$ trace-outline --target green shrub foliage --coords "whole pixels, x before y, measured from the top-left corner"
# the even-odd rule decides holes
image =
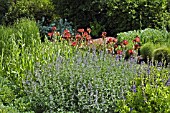
[[[167,47],[161,47],[159,48],[154,50],[153,54],[154,60],[155,61],[165,63],[165,65],[169,65],[167,64],[170,63],[170,49]]]
[[[0,0],[0,13],[1,11],[0,16],[0,24],[4,24],[3,23],[2,21],[5,15],[5,13],[7,13],[9,8],[12,4],[12,0]]]
[[[169,76],[167,71],[163,69],[161,70],[159,70],[153,67],[149,66],[147,67],[146,68],[147,72],[145,73],[140,73],[140,75],[134,79],[131,83],[132,89],[131,87],[131,91],[128,91],[126,96],[126,100],[122,100],[118,102],[120,107],[119,111],[120,110],[123,113],[139,113],[139,112],[143,113],[147,112],[154,113],[169,113],[170,111],[170,93],[169,95],[170,87],[168,86],[167,85],[166,87]]]
[[[155,28],[161,28],[163,27],[168,28],[170,20],[168,4],[169,4],[169,0],[160,0],[162,1],[156,0],[110,0],[106,1],[100,0],[84,0],[80,3],[74,0],[52,0],[55,5],[58,14],[63,18],[67,18],[74,23],[77,27],[82,26],[84,27],[94,25],[96,24],[96,20],[98,26],[102,27],[101,31],[102,30],[103,30],[107,31],[109,35],[114,35],[119,32],[132,30],[137,29],[143,29],[148,27]]]
[[[5,14],[3,21],[5,21],[6,24],[10,24],[16,21],[17,19],[25,17],[28,18],[35,18],[36,20],[40,20],[43,16],[48,17],[50,19],[55,17],[55,13],[53,5],[50,0],[28,0],[30,1],[26,0],[18,0],[15,2],[11,2],[11,4],[8,10]]]
[[[143,45],[140,50],[141,52],[141,54],[144,60],[147,62],[147,60],[151,60],[153,56],[154,46],[152,43],[147,43]]]
[[[3,44],[2,51],[0,55],[0,112],[19,112],[23,113],[25,112],[46,113],[50,112],[54,113],[67,112],[95,113],[93,112],[102,113],[122,112],[126,107],[129,111],[131,107],[134,111],[139,111],[138,107],[142,106],[142,111],[149,111],[154,112],[156,111],[169,112],[169,87],[163,87],[168,78],[168,72],[154,68],[149,71],[150,67],[145,64],[137,65],[135,57],[125,62],[121,55],[114,56],[107,54],[103,50],[96,52],[96,49],[87,48],[87,51],[68,45],[69,43],[65,40],[53,42],[46,41],[43,43],[39,43],[39,33],[35,21],[31,21],[27,19],[23,19],[9,27],[1,27],[0,40]],[[140,97],[127,96],[131,87],[131,82],[135,78],[135,84],[138,89],[139,93],[135,93]],[[146,85],[147,102],[147,104],[142,105],[143,96],[140,89],[142,83],[151,84],[151,86]],[[121,104],[121,102],[125,102],[125,98],[127,100],[127,104]],[[133,102],[129,104],[129,100],[133,100]],[[131,106],[136,102],[136,104],[132,107]],[[150,78],[146,79],[148,75]],[[153,93],[148,91],[153,91]]]
[[[152,43],[157,44],[161,44],[165,45],[166,43],[167,47],[170,43],[170,32],[168,32],[168,31],[164,29],[164,30],[148,28],[141,30],[136,30],[125,32],[121,32],[117,34],[117,38],[122,41],[123,40],[127,40],[131,41],[137,36],[141,37],[140,38],[141,43],[151,42]]]
[[[39,28],[37,26],[35,21],[33,20],[23,18],[23,19],[18,20],[20,21],[15,22],[13,26],[5,27],[6,26],[1,26],[0,29],[0,53],[1,55],[3,51],[4,53],[2,54],[6,55],[10,55],[11,53],[11,49],[15,47],[17,49],[15,46],[18,46],[20,48],[30,47],[30,46],[34,45],[33,39],[34,41],[35,39],[38,43],[40,41],[39,30]],[[19,50],[18,52],[20,52]]]

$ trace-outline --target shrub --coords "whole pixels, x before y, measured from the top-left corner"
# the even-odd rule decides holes
[[[154,61],[161,62],[164,64],[165,62],[165,66],[169,65],[167,64],[170,63],[170,49],[167,47],[161,47],[156,49],[155,49],[153,53]]]
[[[34,46],[36,46],[37,43],[40,43],[39,28],[37,26],[35,21],[27,19],[21,19],[15,23],[14,24],[13,26],[7,26],[9,27],[1,26],[0,29],[0,55],[2,55],[2,50],[3,52],[4,57],[11,56],[12,54],[11,49],[19,54],[21,54],[20,53],[22,49],[20,48],[24,48],[23,49],[28,47],[30,48]],[[3,59],[5,60],[8,58]],[[19,48],[20,50],[17,49]]]
[[[0,56],[2,54],[2,50],[5,49],[4,53],[5,51],[5,54],[10,54],[10,50],[9,52],[10,49],[10,46],[13,46],[11,45],[12,43],[11,37],[14,32],[12,28],[10,27],[0,26]]]
[[[26,0],[18,0],[15,2],[10,2],[12,3],[9,8],[9,9],[5,14],[4,18],[3,19],[7,25],[12,24],[18,19],[25,17],[26,18],[32,18],[30,19],[35,18],[37,20],[39,20],[44,16],[48,17],[49,19],[57,17],[56,16],[54,12],[55,12],[53,5],[50,0],[28,0],[30,1]]]
[[[65,29],[69,30],[69,31],[72,36],[74,36],[74,32],[75,32],[72,26],[72,22],[68,22],[67,19],[63,19],[59,18],[61,19],[57,19],[55,20],[50,22],[46,22],[45,17],[43,17],[41,21],[37,21],[39,22],[37,23],[40,31],[41,41],[43,42],[45,41],[45,37],[49,37],[47,38],[52,40],[53,38],[57,38],[59,41],[60,35],[61,37],[64,33],[64,30],[67,30]],[[48,32],[49,33],[56,34],[54,33],[58,34],[58,37],[53,35],[51,36],[52,37],[48,36]],[[52,28],[55,27],[56,27],[56,30],[53,31]]]
[[[117,38],[121,40],[133,40],[135,36],[136,38],[137,34],[139,36],[142,43],[153,42],[151,43],[158,44],[167,44],[167,46],[169,41],[170,43],[170,35],[168,34],[170,34],[167,30],[163,29],[165,30],[157,29],[148,28],[141,30],[137,30],[125,32],[121,32],[117,34]]]
[[[37,42],[40,41],[39,28],[37,26],[36,22],[33,20],[28,19],[24,18],[21,18],[20,20],[14,23],[13,27],[16,39],[16,41],[22,41],[22,44],[25,44],[25,46],[30,46],[32,44],[33,40],[36,40]]]
[[[6,14],[8,10],[12,3],[11,4],[10,0],[1,0],[0,3],[0,13],[1,11],[0,16],[0,25],[3,24],[3,21],[2,21],[5,15],[5,12]]]
[[[113,36],[120,32],[125,32],[131,30],[144,29],[149,27],[152,28],[161,28],[163,27],[168,28],[170,19],[168,10],[168,4],[169,4],[168,0],[157,1],[146,0],[142,0],[138,1],[134,0],[111,0],[107,1],[97,0],[82,0],[81,4],[79,3],[75,0],[53,0],[53,2],[57,11],[57,12],[62,18],[66,18],[73,22],[76,27],[78,26],[85,27],[90,27],[90,23],[96,27],[104,29],[108,34]],[[95,31],[98,32],[100,31]]]
[[[147,60],[151,60],[153,56],[154,47],[153,43],[146,43],[141,47],[140,52],[141,50],[141,54],[145,62],[147,62]]]
[[[165,86],[168,81],[169,78],[168,71],[165,69],[160,70],[150,66],[146,68],[146,73],[140,73],[140,75],[136,77],[135,78],[131,83],[131,92],[130,90],[128,91],[126,96],[126,100],[120,100],[119,102],[120,112],[129,113],[136,113],[140,112],[145,113],[145,112],[156,113],[169,113],[170,111],[170,87],[166,86]]]

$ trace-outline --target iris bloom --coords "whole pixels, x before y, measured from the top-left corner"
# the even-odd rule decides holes
[[[102,32],[102,37],[106,37],[107,32]]]
[[[129,52],[128,53],[131,55],[135,52],[131,49],[127,51]]]
[[[140,42],[140,37],[139,36],[135,36],[137,37],[132,41],[135,42]]]
[[[76,30],[81,33],[85,32],[84,31],[84,29],[83,28]]]
[[[128,41],[127,40],[123,40],[123,45],[127,45],[128,43]]]
[[[75,37],[76,39],[77,40],[78,40],[82,38],[82,37],[78,32],[78,35],[77,33]]]
[[[87,32],[90,34],[91,33],[91,29],[89,28],[87,28]]]
[[[117,50],[117,54],[121,55],[122,54],[122,50]]]
[[[56,27],[54,25],[52,28],[52,31],[55,31],[56,29]]]
[[[77,44],[77,42],[72,42],[71,46],[76,46]]]

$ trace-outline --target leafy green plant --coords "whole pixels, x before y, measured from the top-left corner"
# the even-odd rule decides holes
[[[154,61],[159,62],[165,63],[165,66],[169,65],[167,64],[170,63],[170,49],[166,47],[161,47],[156,49],[155,49],[153,53]]]
[[[48,22],[50,20],[46,20],[46,19],[44,16],[41,21],[38,21],[37,25],[38,25],[40,32],[41,37],[41,41],[43,42],[45,41],[45,37],[48,37],[48,39],[55,38],[59,39],[64,33],[64,30],[69,30],[70,34],[73,36],[75,35],[74,31],[75,32],[72,26],[72,23],[67,21],[67,19],[60,19],[62,18]],[[53,36],[49,36],[48,33],[53,33]],[[52,27],[56,27],[55,30],[51,30],[54,28]],[[55,32],[58,36],[54,36]]]
[[[13,28],[15,35],[15,39],[16,37],[15,41],[17,42],[22,41],[24,42],[20,42],[23,44],[28,47],[29,46],[31,46],[32,42],[33,44],[32,40],[36,40],[38,43],[40,40],[39,28],[37,26],[35,21],[33,20],[28,19],[24,18],[20,19],[17,23],[16,21],[13,26],[15,28]]]
[[[70,34],[74,36],[75,35],[74,31],[75,32],[73,28],[73,23],[68,21],[69,20],[60,18],[57,22],[56,25],[57,23],[57,31],[61,33],[59,34],[63,34],[64,30],[66,30],[66,29],[70,31],[68,32],[72,33]]]
[[[170,94],[169,95],[170,88],[166,86],[165,86],[169,80],[168,80],[169,78],[168,71],[165,69],[160,70],[149,66],[147,69],[146,73],[142,73],[131,82],[131,87],[132,85],[131,92],[130,89],[127,93],[126,98],[125,100],[121,100],[117,103],[119,103],[120,112],[130,113],[130,112],[134,113],[143,112],[155,112],[162,113],[162,112],[166,113],[170,112],[170,98],[169,100]]]
[[[102,37],[100,35],[104,28],[104,26],[102,26],[96,19],[95,21],[90,23],[90,26],[92,30],[91,35],[94,37],[98,37],[96,38]]]
[[[2,104],[6,105],[10,105],[11,102],[16,98],[14,92],[11,88],[10,86],[11,84],[9,80],[6,79],[8,78],[2,78],[4,77],[0,76],[1,80],[0,81],[0,102],[2,102]]]
[[[125,62],[121,54],[113,56],[108,54],[101,49],[97,54],[95,48],[88,47],[84,50],[78,48],[69,44],[67,40],[63,40],[54,42],[45,41],[44,43],[40,43],[39,30],[34,21],[26,20],[19,21],[19,22],[9,27],[2,27],[0,30],[2,32],[0,35],[3,46],[1,49],[0,60],[0,81],[7,80],[0,85],[1,94],[0,101],[1,108],[5,111],[9,109],[24,113],[25,112],[107,112],[118,112],[123,110],[122,106],[129,109],[130,108],[118,103],[121,99],[125,100],[131,85],[130,81],[136,78],[144,76],[145,81],[149,81],[149,83],[154,84],[155,80],[154,76],[157,76],[156,83],[161,85],[161,81],[166,82],[168,78],[168,71],[160,70],[154,68],[149,72],[145,66],[136,64],[137,59],[133,57]],[[139,88],[141,83],[142,78],[135,83]],[[147,74],[153,75],[151,79],[145,79]],[[155,91],[155,87],[150,87],[148,88],[151,92],[151,88]],[[124,40],[124,46],[128,44],[128,42]],[[168,105],[163,104],[165,109],[168,108]],[[155,110],[155,106],[151,105],[151,109]],[[164,91],[161,95],[168,93]],[[150,103],[150,96],[147,97]],[[35,31],[31,31],[31,29],[35,29]],[[119,111],[115,111],[119,107]],[[159,78],[164,77],[160,80]]]
[[[54,7],[50,0],[29,0],[31,1],[23,0],[17,0],[16,2],[12,1],[11,0],[11,4],[8,11],[5,14],[3,21],[5,21],[5,24],[10,25],[8,24],[13,24],[17,19],[24,18],[28,18],[35,19],[36,21],[40,20],[43,16],[50,18],[50,19],[55,18],[58,16],[53,12],[55,12]]]
[[[170,18],[169,13],[169,1],[167,0],[158,1],[158,0],[154,1],[148,0],[142,0],[138,1],[134,0],[111,0],[107,1],[99,0],[83,0],[81,5],[75,0],[52,0],[55,6],[55,8],[57,12],[62,18],[66,18],[73,22],[75,27],[76,26],[90,26],[90,22],[93,23],[97,20],[98,23],[104,27],[105,31],[107,31],[109,35],[114,36],[118,33],[121,32],[126,32],[126,31],[142,29],[149,28],[157,28],[161,29],[164,28],[169,29],[169,22]]]
[[[153,56],[153,53],[154,47],[153,43],[149,43],[151,42],[145,44],[141,47],[140,52],[141,50],[141,55],[146,62],[148,61],[146,60],[151,60]]]
[[[120,40],[132,40],[135,38],[133,37],[139,36],[141,41],[141,43],[144,43],[142,44],[149,42],[151,42],[155,44],[164,44],[162,45],[166,44],[167,46],[170,40],[169,36],[169,32],[166,30],[165,29],[163,30],[154,29],[150,28],[148,28],[141,30],[137,30],[125,32],[121,32],[117,34],[117,38]]]

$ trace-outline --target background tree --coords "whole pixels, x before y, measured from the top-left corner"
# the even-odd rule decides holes
[[[28,0],[30,1],[26,0],[15,0],[17,1],[13,1],[10,6],[7,12],[4,17],[3,21],[5,21],[5,23],[10,24],[17,20],[17,19],[25,17],[28,18],[36,18],[34,19],[39,20],[44,16],[50,18],[54,18],[56,17],[56,13],[55,12],[54,7],[50,0]]]
[[[131,30],[142,29],[149,27],[154,28],[162,28],[163,26],[167,28],[168,30],[168,25],[169,25],[168,21],[170,20],[169,11],[169,0],[116,0],[81,0],[81,3],[76,0],[52,0],[54,4],[58,14],[63,18],[66,18],[74,23],[75,27],[80,27],[84,26],[84,27],[88,26],[96,28],[96,30],[100,28],[100,32],[92,30],[93,32],[97,32],[98,36],[102,30],[108,31],[108,35],[115,35],[119,32],[127,31]]]
[[[58,17],[65,19],[65,18],[74,25],[74,29],[81,27],[92,27],[92,37],[99,37],[102,31],[106,31],[109,35],[116,36],[117,33],[132,30],[142,29],[150,27],[151,28],[156,28],[160,29],[165,28],[168,30],[170,29],[170,1],[168,0],[111,0],[81,0],[81,2],[74,0],[18,0],[1,0],[0,3],[2,2],[4,5],[0,5],[0,9],[3,13],[0,14],[0,18],[7,24],[11,24],[18,19],[23,17],[30,18],[34,18],[39,21],[43,16],[50,19],[54,19]]]
[[[102,23],[105,19],[106,15],[105,16],[106,12],[107,6],[105,1],[103,0],[81,0],[81,2],[79,2],[76,0],[52,0],[55,6],[55,8],[57,12],[57,14],[59,14],[61,18],[67,18],[68,20],[73,22],[74,24],[75,29],[81,27],[90,27],[90,25],[97,26],[99,27],[104,26]],[[100,29],[103,30],[105,29]]]
[[[12,0],[0,0],[0,24],[2,24],[2,20],[5,15],[6,12],[7,14],[8,9],[12,3],[14,1]]]

